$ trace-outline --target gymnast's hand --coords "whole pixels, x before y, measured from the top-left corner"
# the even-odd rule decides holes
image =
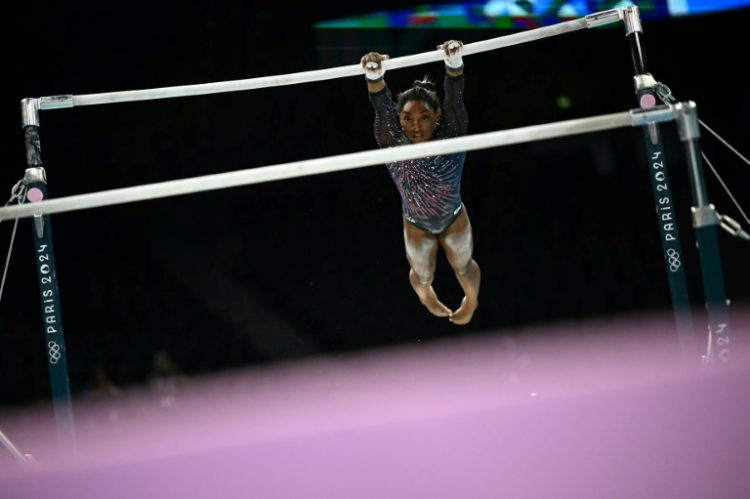
[[[383,61],[388,60],[389,56],[386,54],[381,54],[377,52],[370,52],[361,58],[360,64],[365,70],[365,76],[369,84],[370,83],[376,83],[383,79],[385,69],[383,66]]]
[[[443,52],[445,65],[449,71],[457,73],[463,71],[462,51],[463,53],[463,42],[458,40],[449,40],[436,47]]]

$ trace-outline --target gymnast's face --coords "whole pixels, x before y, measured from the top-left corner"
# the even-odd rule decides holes
[[[440,117],[440,113],[432,109],[426,102],[419,100],[407,101],[399,115],[400,123],[407,137],[412,143],[416,143],[428,141],[432,139]]]

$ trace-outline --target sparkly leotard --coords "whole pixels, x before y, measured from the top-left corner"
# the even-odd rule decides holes
[[[421,228],[436,234],[442,232],[457,216],[461,209],[462,204],[460,192],[461,180],[466,152],[434,156],[389,163],[386,166],[400,193],[402,202],[402,211],[407,220]],[[444,81],[444,96],[442,106],[442,118],[432,140],[436,140],[465,135],[467,131],[468,117],[463,101],[464,76],[453,77],[446,74]],[[400,124],[389,88],[385,88],[378,92],[369,94],[370,100],[375,110],[374,130],[376,139],[381,148],[403,145],[410,143]]]

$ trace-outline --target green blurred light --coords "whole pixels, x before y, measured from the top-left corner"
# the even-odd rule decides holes
[[[561,109],[570,109],[572,106],[572,101],[570,97],[566,96],[558,96],[555,100],[557,107]]]

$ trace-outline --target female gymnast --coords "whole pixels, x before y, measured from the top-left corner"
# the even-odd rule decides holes
[[[407,259],[410,265],[409,280],[421,303],[435,316],[448,318],[454,324],[463,325],[469,323],[477,307],[480,281],[480,269],[473,257],[473,234],[466,208],[461,199],[461,180],[466,152],[388,163],[386,166],[399,191],[402,202],[403,231]],[[364,69],[370,99],[375,111],[374,133],[379,147],[383,148],[467,135],[468,116],[463,101],[464,77],[462,55],[463,43],[456,40],[449,40],[437,47],[443,52],[445,65],[444,92],[442,106],[435,90],[435,85],[427,76],[399,94],[395,103],[385,82],[383,62],[390,56],[372,51],[363,56],[360,62]],[[432,286],[439,246],[443,248],[447,258],[465,295],[458,309],[453,311],[440,301]]]

